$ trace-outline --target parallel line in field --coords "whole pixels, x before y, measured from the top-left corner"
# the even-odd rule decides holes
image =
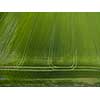
[[[40,70],[34,69],[36,70],[32,69],[0,69],[0,70],[9,71],[17,71],[21,72],[24,71],[29,72],[27,71],[37,72],[35,71],[40,72],[57,72],[58,71],[63,72],[72,71],[70,72],[77,71],[81,71],[79,72],[84,71],[95,71],[100,72],[100,69],[73,69],[75,70],[71,69],[50,69],[44,70],[46,69],[42,70]]]

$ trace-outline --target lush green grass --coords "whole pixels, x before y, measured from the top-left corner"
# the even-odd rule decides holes
[[[56,78],[63,81],[68,79],[73,83],[74,78],[97,78],[98,82],[100,81],[100,27],[100,13],[94,13],[76,12],[78,13],[72,12],[60,12],[56,13],[50,12],[43,13],[31,12],[16,13],[12,12],[12,13],[8,12],[10,13],[0,13],[0,82],[5,81],[5,84],[12,84],[4,80],[8,80],[12,82],[15,80],[17,81],[32,79],[39,79],[41,80],[46,79],[50,79],[48,78],[55,80]],[[71,83],[67,81],[65,86],[66,86]],[[22,85],[23,87],[24,82],[25,81],[23,81],[23,85],[21,81],[20,87]],[[17,83],[15,81],[14,86],[17,86]],[[87,83],[88,83],[85,79],[83,80]],[[92,81],[93,84],[97,83]],[[39,82],[36,83],[41,85],[42,86]],[[3,86],[4,83],[0,84]],[[32,82],[29,83],[32,85]],[[48,84],[49,84],[50,87],[50,81]],[[61,83],[64,84],[63,82]],[[25,85],[28,86],[30,85]]]

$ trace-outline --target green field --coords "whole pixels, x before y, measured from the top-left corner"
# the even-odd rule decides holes
[[[89,13],[81,12],[5,12],[1,12],[0,15],[0,86],[100,86],[100,13],[96,12],[87,12]]]

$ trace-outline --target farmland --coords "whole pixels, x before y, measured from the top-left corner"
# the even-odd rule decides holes
[[[88,13],[82,12],[31,12],[3,12],[5,13],[0,13],[0,86],[100,86],[100,13],[97,13],[89,12]]]

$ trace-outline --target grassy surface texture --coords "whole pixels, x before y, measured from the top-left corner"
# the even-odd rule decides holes
[[[61,12],[56,13],[48,12],[45,13],[41,12],[16,12],[8,13],[4,12],[6,13],[0,13],[0,86],[100,86],[100,13],[93,13],[77,12],[79,13],[73,12],[65,12],[61,13]]]

